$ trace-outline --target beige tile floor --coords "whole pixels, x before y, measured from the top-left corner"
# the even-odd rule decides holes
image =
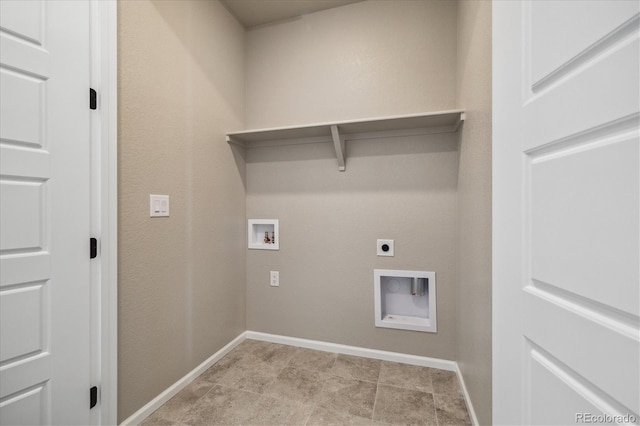
[[[246,340],[147,418],[142,425],[396,425],[469,425],[470,421],[455,373],[448,371],[294,347],[251,340]]]

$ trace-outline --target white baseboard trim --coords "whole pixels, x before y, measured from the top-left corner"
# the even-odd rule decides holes
[[[363,357],[401,363],[428,367],[457,372],[457,363],[453,361],[399,353],[359,347],[320,341],[297,338],[252,331],[246,331],[246,338],[288,345],[323,351]]]
[[[243,332],[233,340],[176,382],[137,411],[128,418],[123,421],[120,425],[137,425],[140,423],[199,376],[242,342],[246,339],[246,332]]]
[[[456,371],[458,378],[463,394],[467,409],[471,422],[475,426],[480,426],[474,409],[471,401],[470,396],[466,387],[462,373],[459,367],[456,362]]]

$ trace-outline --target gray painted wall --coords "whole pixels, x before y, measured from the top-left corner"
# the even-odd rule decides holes
[[[247,328],[252,330],[447,359],[456,359],[456,327],[457,161],[457,135],[450,134],[418,137],[347,142],[347,172],[338,172],[332,147],[326,144],[253,149],[247,150],[247,217],[280,219],[280,252],[249,250],[247,256]],[[456,2],[370,1],[316,13],[295,20],[250,30],[247,34],[246,122],[252,128],[449,109],[455,107],[456,49]],[[373,268],[433,270],[437,272],[438,310],[438,334],[374,328]],[[395,258],[376,257],[376,238],[395,239]],[[269,270],[280,270],[280,288],[269,287]]]
[[[244,106],[244,30],[218,2],[137,0],[118,2],[119,156],[119,285],[118,420],[122,421],[245,330],[245,259],[244,240],[245,196],[243,182],[244,166],[242,158],[235,158],[224,140],[224,132],[243,126]],[[169,194],[170,218],[149,218],[149,194]]]
[[[458,18],[458,83],[459,105],[467,110],[467,118],[461,134],[460,159],[458,182],[459,275],[458,308],[458,350],[457,359],[479,421],[483,425],[491,425],[491,390],[492,386],[491,349],[492,330],[491,301],[491,176],[491,1],[459,1]]]
[[[276,218],[280,220],[280,251],[249,250],[247,256],[247,326],[250,330],[447,359],[455,359],[455,277],[457,140],[454,134],[390,140],[369,140],[348,143],[347,172],[338,172],[332,146],[322,144],[249,150],[247,157],[247,214],[252,218]],[[373,268],[424,270],[436,270],[438,299],[438,334],[374,328]],[[376,257],[376,238],[395,239],[395,258]],[[280,288],[269,287],[269,270],[280,270]]]
[[[452,1],[376,0],[362,2],[311,14],[292,20],[249,30],[246,37],[246,124],[248,129],[403,114],[450,109],[456,105],[456,2]]]

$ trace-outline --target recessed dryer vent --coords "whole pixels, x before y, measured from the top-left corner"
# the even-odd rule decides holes
[[[392,328],[428,332],[437,332],[436,313],[436,285],[435,272],[427,271],[385,270],[375,269],[374,273],[375,323],[376,327]]]

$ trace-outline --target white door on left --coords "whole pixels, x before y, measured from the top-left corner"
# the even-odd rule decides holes
[[[90,70],[89,5],[88,1],[0,0],[0,425],[89,424],[90,352],[89,197],[90,171],[89,84]]]

